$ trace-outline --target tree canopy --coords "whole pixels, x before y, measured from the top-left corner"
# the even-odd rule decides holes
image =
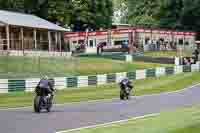
[[[189,30],[200,31],[200,0],[139,0],[141,1],[135,0],[127,0],[128,2],[128,12],[127,14],[128,18],[128,22],[133,25],[140,26],[155,27],[168,28],[184,30]]]
[[[160,22],[156,19],[157,11],[158,13],[159,4],[159,0],[128,0],[128,22],[133,25],[136,26],[141,26],[154,27],[158,26],[158,22]]]
[[[0,0],[0,9],[14,11],[32,14],[36,15],[45,19],[47,19],[55,23],[57,23],[63,26],[67,26],[65,25],[71,26],[73,30],[78,31],[83,31],[87,29],[87,28],[90,29],[95,30],[101,28],[107,28],[111,27],[112,24],[113,6],[112,0],[97,0],[99,1],[93,0],[44,0],[10,0],[4,1],[6,0]]]
[[[110,28],[114,20],[120,23],[128,23],[134,26],[156,27],[167,28],[192,30],[200,32],[200,0],[55,0],[5,0],[0,0],[0,9],[27,13],[36,15],[45,19],[47,19],[62,26],[67,26],[71,27],[75,31],[84,31],[87,29],[93,30],[97,30],[101,28]]]

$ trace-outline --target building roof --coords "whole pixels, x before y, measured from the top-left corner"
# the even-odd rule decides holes
[[[113,26],[131,26],[131,24],[127,24],[117,23],[112,23]]]
[[[10,25],[19,26],[34,28],[46,29],[50,30],[63,31],[67,31],[67,29],[61,27],[55,24],[43,19],[36,16],[27,14],[12,12],[8,11],[0,10],[0,22],[6,24]]]

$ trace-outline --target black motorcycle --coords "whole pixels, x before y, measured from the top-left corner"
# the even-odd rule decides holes
[[[127,99],[128,101],[130,99],[131,91],[133,88],[133,86],[132,86],[130,81],[127,79],[128,80],[123,80],[119,83],[120,87],[120,99],[123,100]]]
[[[34,110],[36,113],[40,113],[42,111],[40,110],[46,109],[48,113],[49,111],[50,113],[52,106],[53,99],[53,95],[52,93],[50,97],[49,97],[42,95],[44,96],[38,95],[36,94],[34,101]]]
[[[125,89],[121,89],[120,92],[120,99],[123,100],[127,99],[128,101],[130,98],[130,96],[131,88],[127,87]]]
[[[47,96],[45,95],[46,93],[44,89],[40,89],[39,87],[36,87],[35,91],[36,95],[34,99],[34,110],[36,113],[40,113],[42,111],[40,110],[46,109],[48,113],[49,111],[50,113],[53,103],[54,94],[56,90],[55,91],[55,85],[54,81],[50,79],[52,89],[53,87],[54,89],[53,89],[54,91],[49,95],[51,96]]]

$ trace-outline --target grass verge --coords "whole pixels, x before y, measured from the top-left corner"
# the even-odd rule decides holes
[[[92,75],[108,73],[125,72],[138,69],[142,69],[160,67],[173,66],[171,65],[149,63],[139,62],[127,63],[123,61],[119,61],[115,60],[99,58],[89,58],[85,57],[68,59],[66,58],[59,58],[51,57],[47,58],[31,57],[0,57],[0,78],[11,78],[38,77],[42,74],[44,74],[55,77],[55,76],[59,76],[84,75]]]
[[[179,56],[187,57],[187,56],[191,57],[192,56],[192,52],[190,51],[185,51],[182,53],[180,53],[176,51],[155,51],[151,52],[146,52],[145,51],[144,56],[157,57],[171,57],[172,58],[176,56],[181,57]]]
[[[194,73],[185,73],[177,75],[155,78],[150,78],[142,80],[137,80],[133,81],[133,83],[135,87],[134,91],[132,92],[134,95],[138,95],[151,94],[165,92],[173,91],[182,89],[198,83],[200,82],[200,72],[196,72]],[[56,92],[55,101],[57,103],[65,103],[76,102],[92,100],[108,99],[113,98],[118,98],[119,94],[119,88],[117,84],[110,84],[112,85],[95,86],[84,88],[78,89],[76,88],[72,89],[68,89],[61,91]],[[34,95],[33,93],[18,92],[14,93],[4,94],[0,94],[0,108],[17,107],[32,106]]]
[[[180,109],[174,112],[165,113],[161,113],[161,115],[153,117],[144,118],[135,120],[131,120],[127,122],[119,124],[115,124],[104,127],[100,127],[88,129],[84,129],[79,131],[69,132],[68,133],[117,133],[166,133],[199,133],[200,129],[200,106],[195,106],[197,107],[186,108]]]

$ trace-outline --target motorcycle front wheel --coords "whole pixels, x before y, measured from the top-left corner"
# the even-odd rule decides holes
[[[52,107],[52,103],[53,97],[52,95],[50,99],[49,97],[47,104],[47,109],[46,107],[47,112],[50,112]]]
[[[120,94],[120,99],[123,100],[124,100],[124,93],[121,89]]]
[[[41,96],[36,96],[34,100],[34,110],[36,113],[40,113],[41,109]]]

